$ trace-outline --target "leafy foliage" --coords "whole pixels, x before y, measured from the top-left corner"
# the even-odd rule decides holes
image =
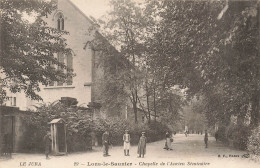
[[[117,116],[122,110],[125,106],[128,98],[128,77],[130,70],[128,69],[129,63],[113,46],[98,33],[95,33],[95,37],[92,41],[92,46],[96,53],[100,56],[99,61],[99,67],[102,67],[103,74],[99,78],[95,80],[95,86],[99,90],[100,94],[95,97],[96,101],[101,103],[103,110],[111,112],[108,116]]]
[[[138,122],[137,114],[139,101],[139,94],[142,86],[144,74],[141,70],[141,66],[143,63],[143,56],[145,49],[144,45],[143,45],[147,27],[147,20],[142,11],[142,8],[136,2],[120,0],[121,1],[112,1],[110,2],[114,9],[109,15],[108,22],[104,26],[104,33],[109,41],[120,49],[120,55],[128,62],[125,71],[123,71],[127,78],[123,78],[123,82],[122,84],[126,91],[129,102],[131,102],[135,118],[135,122]]]
[[[1,18],[1,41],[0,54],[1,80],[1,92],[5,93],[5,89],[9,89],[13,93],[24,91],[26,95],[35,100],[41,100],[41,97],[37,93],[40,89],[39,84],[47,85],[52,81],[65,81],[67,77],[72,75],[72,69],[67,69],[64,64],[59,62],[54,56],[55,53],[71,54],[71,50],[67,46],[66,41],[63,35],[67,34],[69,33],[48,26],[44,19],[46,17],[56,8],[54,1],[36,0],[4,0],[0,2]],[[31,17],[35,16],[35,21],[32,23],[25,19],[25,15]],[[2,100],[5,94],[1,94]],[[61,67],[56,70],[55,66]],[[66,68],[67,74],[63,73]]]
[[[121,62],[115,61],[114,66],[118,66],[116,73],[110,73],[114,75],[107,74],[103,83],[104,93],[102,97],[106,97],[105,104],[112,104],[108,102],[112,102],[119,107],[123,100],[126,105],[128,101],[131,102],[135,118],[135,122],[137,122],[137,109],[140,108],[147,113],[148,122],[151,122],[151,115],[155,116],[155,121],[158,116],[167,119],[177,121],[180,117],[179,113],[181,109],[181,105],[183,103],[177,95],[173,93],[171,87],[165,88],[164,71],[156,68],[157,66],[151,63],[155,63],[151,58],[152,53],[149,50],[149,39],[153,34],[157,25],[156,21],[151,14],[156,10],[149,10],[146,8],[149,3],[141,5],[133,1],[125,1],[111,1],[111,4],[115,9],[109,13],[107,22],[103,22],[104,33],[106,38],[110,42],[117,47],[120,52],[116,60],[122,60]],[[105,62],[109,62],[110,57],[104,58]],[[115,93],[123,93],[123,94],[115,96]],[[168,103],[167,109],[163,106]],[[128,100],[124,99],[122,96],[127,97]],[[174,98],[172,100],[170,94]]]
[[[128,129],[131,135],[131,144],[137,144],[139,140],[142,131],[146,131],[149,142],[155,141],[164,138],[165,131],[167,130],[167,126],[163,124],[157,122],[153,122],[149,125],[144,123],[136,124],[134,122],[130,122],[117,117],[112,117],[104,119],[100,118],[93,120],[90,111],[86,109],[81,107],[77,107],[69,108],[59,102],[55,102],[51,104],[43,104],[34,111],[29,117],[25,117],[22,119],[26,122],[29,129],[24,133],[27,135],[23,142],[24,150],[29,152],[36,152],[43,151],[44,149],[43,137],[45,136],[47,131],[50,131],[50,126],[48,123],[52,120],[58,118],[64,119],[66,123],[68,152],[70,152],[86,150],[92,147],[92,140],[96,135],[99,144],[102,144],[102,135],[107,129],[110,133],[111,143],[114,145],[122,145],[123,142],[122,137],[126,129]]]
[[[64,119],[66,123],[68,151],[70,152],[75,151],[84,150],[90,147],[92,142],[91,141],[91,133],[93,130],[94,126],[92,121],[91,116],[89,111],[80,107],[69,108],[59,102],[55,102],[51,104],[43,104],[35,111],[28,117],[24,118],[29,128],[26,133],[28,135],[24,145],[24,148],[31,151],[40,151],[44,150],[43,138],[47,131],[50,131],[50,127],[49,122],[54,119],[60,118]]]
[[[260,155],[260,136],[259,131],[260,133],[260,127],[258,127],[253,130],[252,131],[250,137],[249,135],[247,146],[247,150],[251,153],[252,159],[257,160],[259,161],[260,157],[259,159]]]
[[[259,3],[255,1],[231,1],[227,4],[223,1],[186,1],[150,0],[139,5],[132,1],[121,0],[117,1],[113,0],[111,4],[114,8],[107,23],[104,27],[107,40],[104,44],[103,41],[93,42],[95,48],[109,56],[103,58],[103,63],[107,63],[104,69],[107,73],[100,83],[104,95],[99,99],[109,110],[119,114],[125,104],[131,100],[137,124],[137,109],[141,107],[145,111],[147,109],[149,116],[147,121],[151,122],[151,114],[160,115],[162,122],[169,124],[172,119],[174,122],[183,119],[180,113],[186,100],[190,100],[194,96],[198,97],[200,101],[195,110],[200,113],[201,121],[204,115],[211,125],[217,123],[222,131],[220,136],[225,141],[232,140],[237,148],[244,149],[250,130],[259,125],[260,108],[259,45]],[[32,25],[20,20],[23,11],[29,13],[33,11],[42,16],[50,12],[49,4],[44,1],[18,1],[29,5],[28,9],[14,1],[2,1],[1,9],[4,11],[0,25],[4,25],[1,31],[5,43],[1,46],[1,66],[6,76],[12,79],[18,74],[15,79],[19,85],[10,85],[13,92],[18,92],[21,88],[26,90],[27,95],[32,95],[32,98],[39,99],[34,91],[39,90],[38,82],[45,84],[52,80],[64,79],[63,74],[51,69],[50,61],[59,66],[59,62],[51,56],[53,52],[70,52],[66,48],[65,43],[59,43],[63,33],[48,27],[40,17]],[[109,125],[115,129],[115,136],[120,136],[122,130],[112,126],[116,123],[103,120],[98,123],[100,131]],[[175,86],[186,90],[187,99],[183,100],[181,96],[173,92]],[[246,118],[250,118],[250,127],[244,125]],[[232,117],[237,117],[237,125],[230,122]],[[32,8],[34,2],[44,8]],[[118,47],[119,52],[113,49],[109,42]],[[223,8],[227,9],[221,16],[217,17]],[[20,45],[20,41],[29,41]],[[38,58],[26,60],[32,56]],[[16,55],[22,55],[17,60]],[[39,44],[36,40],[44,41]],[[126,123],[115,120],[120,124]],[[53,33],[48,33],[48,29]]]
[[[146,132],[146,135],[149,142],[151,142],[163,139],[165,135],[165,133],[168,129],[166,125],[158,122],[154,122],[154,121],[149,124],[145,123],[139,123],[137,124],[132,121],[123,120],[120,118],[113,117],[115,118],[99,119],[93,122],[96,124],[94,129],[97,135],[99,142],[100,145],[101,143],[101,137],[105,130],[108,130],[110,134],[111,142],[114,145],[122,145],[123,143],[122,139],[123,135],[124,134],[126,129],[130,131],[129,132],[131,136],[131,144],[137,144],[141,135],[142,132]]]
[[[188,96],[199,95],[203,100],[202,105],[209,123],[223,122],[224,126],[229,124],[231,115],[238,116],[239,119],[244,119],[249,110],[251,113],[251,125],[258,125],[259,113],[259,62],[257,58],[259,41],[258,22],[257,20],[259,15],[256,1],[233,1],[229,2],[229,8],[219,21],[216,17],[226,4],[220,1],[167,1],[162,0],[157,3],[151,0],[150,9],[159,11],[160,21],[157,30],[151,38],[149,43],[151,59],[152,64],[163,71],[165,84],[168,88],[178,84],[182,88],[188,88],[187,92]]]

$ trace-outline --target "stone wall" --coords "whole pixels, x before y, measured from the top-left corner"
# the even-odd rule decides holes
[[[0,149],[2,154],[3,145],[5,145],[4,142],[4,138],[5,134],[11,135],[10,136],[10,143],[12,147],[12,150],[14,153],[19,152],[23,152],[23,147],[22,143],[26,137],[25,138],[24,132],[28,129],[22,119],[22,117],[30,114],[31,113],[19,110],[19,108],[13,107],[1,106],[0,109],[0,146],[1,144]]]

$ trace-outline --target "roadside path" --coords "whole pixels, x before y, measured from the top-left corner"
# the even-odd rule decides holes
[[[45,160],[44,154],[14,154],[12,160],[0,160],[0,168],[77,168],[89,168],[112,167],[122,168],[151,167],[166,167],[164,168],[173,167],[178,167],[201,168],[201,167],[210,168],[260,168],[260,163],[256,163],[248,158],[243,158],[242,155],[247,153],[244,151],[236,150],[225,146],[220,142],[216,142],[213,137],[209,137],[209,148],[205,148],[203,139],[203,135],[192,134],[187,137],[183,134],[179,134],[174,137],[173,151],[168,151],[163,149],[165,141],[163,140],[147,144],[147,153],[144,158],[137,158],[137,146],[132,146],[130,152],[130,156],[124,156],[123,152],[123,148],[122,146],[110,148],[110,157],[103,157],[101,147],[95,148],[91,151],[87,152],[81,152],[69,154],[66,156],[54,156],[49,160]],[[33,165],[29,166],[30,162],[36,162],[42,166]],[[22,166],[23,162],[25,162],[27,166]]]

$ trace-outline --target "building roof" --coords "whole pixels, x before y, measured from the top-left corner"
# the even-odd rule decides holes
[[[50,122],[48,123],[50,124],[61,123],[65,123],[65,121],[61,118],[57,118],[59,119],[54,119]]]

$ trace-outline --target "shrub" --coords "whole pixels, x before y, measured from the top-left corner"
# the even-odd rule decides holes
[[[250,129],[249,127],[244,125],[231,124],[227,127],[226,128],[226,137],[225,142],[227,142],[233,147],[237,149],[244,150],[247,148],[247,143],[248,137],[250,133]]]
[[[217,132],[219,137],[219,140],[226,144],[228,144],[233,147],[237,149],[244,150],[247,148],[247,141],[250,134],[250,129],[248,126],[231,124],[227,126],[223,126],[219,127],[219,128]]]
[[[48,105],[44,104],[35,111],[28,117],[23,118],[26,123],[28,128],[25,133],[27,138],[24,139],[23,146],[25,152],[44,152],[44,147],[43,138],[46,134],[47,131],[50,131],[50,125],[47,123],[52,120],[58,118],[62,118],[66,121],[67,137],[67,146],[69,152],[85,150],[91,142],[91,139],[89,139],[91,132],[93,129],[93,124],[88,114],[87,109],[83,109],[79,107],[69,108],[60,103],[52,104]]]
[[[131,144],[137,144],[141,135],[141,132],[146,132],[146,135],[148,142],[152,142],[158,140],[163,139],[165,135],[165,133],[167,129],[166,125],[160,124],[162,123],[152,121],[151,124],[143,123],[138,123],[138,124],[125,120],[120,119],[122,118],[109,118],[107,119],[97,119],[94,123],[94,131],[95,131],[98,138],[99,144],[101,144],[102,136],[102,135],[106,129],[110,132],[110,136],[111,142],[114,145],[122,145],[123,143],[123,135],[126,129],[128,129],[131,136]]]
[[[235,128],[234,128],[232,136],[233,136],[233,142],[234,146],[236,149],[245,150],[247,149],[247,144],[248,138],[250,134],[251,131],[250,130],[248,126],[240,125],[241,126],[237,125],[236,126]]]
[[[252,159],[257,160],[259,161],[260,159],[260,126],[258,126],[258,127],[252,130],[251,134],[248,139],[247,146],[247,148],[251,155]]]
[[[111,138],[111,143],[114,145],[123,145],[123,135],[126,129],[128,129],[131,136],[131,144],[137,144],[141,135],[141,131],[145,131],[149,143],[164,138],[167,127],[161,123],[152,121],[151,124],[143,123],[136,124],[128,121],[121,118],[115,118],[99,119],[92,121],[89,115],[89,110],[78,107],[69,108],[60,103],[55,104],[50,104],[48,105],[44,104],[35,111],[28,117],[23,118],[26,122],[29,129],[25,133],[27,138],[22,142],[25,152],[44,152],[44,147],[43,138],[50,129],[50,125],[47,124],[52,120],[58,118],[62,118],[66,121],[67,137],[67,142],[68,152],[81,151],[85,150],[91,147],[92,143],[93,132],[96,136],[99,144],[101,144],[102,136],[105,130],[109,130]]]
[[[225,126],[220,126],[217,132],[219,140],[226,144],[228,144],[228,139],[227,132],[228,128]]]
[[[126,128],[127,124],[126,121],[123,120],[119,118],[110,118],[108,119],[98,119],[94,121],[94,132],[95,132],[98,139],[98,143],[101,144],[102,144],[102,134],[107,130],[109,131],[110,135],[111,143],[114,144],[120,144],[122,140],[122,137]]]

